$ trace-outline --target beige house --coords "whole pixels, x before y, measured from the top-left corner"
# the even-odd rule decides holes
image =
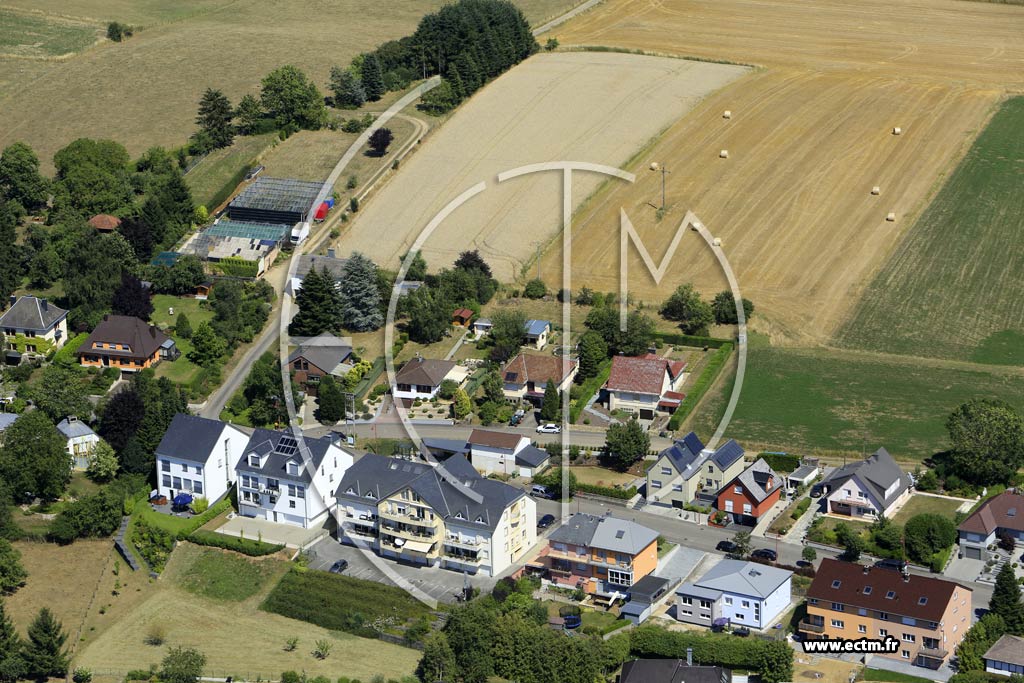
[[[504,394],[507,400],[515,402],[523,400],[539,403],[549,382],[554,382],[558,391],[568,391],[578,369],[578,361],[547,355],[520,353],[506,364],[502,372]]]
[[[68,337],[67,322],[68,311],[51,304],[47,300],[28,295],[10,298],[10,308],[0,316],[0,332],[4,334],[7,350],[33,354],[45,354],[64,345]]]
[[[678,408],[684,396],[678,392],[685,378],[686,363],[682,361],[671,361],[653,354],[633,357],[617,356],[613,358],[609,378],[605,386],[608,398],[608,409],[612,411],[619,410],[638,415],[640,419],[652,420],[658,411],[672,413]]]
[[[732,439],[716,450],[704,449],[703,442],[692,432],[660,453],[656,462],[646,473],[646,496],[648,504],[657,504],[681,508],[701,496],[703,504],[712,504],[719,489],[742,473],[744,469],[744,449]]]

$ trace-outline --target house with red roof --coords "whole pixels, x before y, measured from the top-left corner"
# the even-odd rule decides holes
[[[756,526],[758,520],[778,502],[780,498],[784,479],[773,470],[763,458],[759,458],[720,490],[717,495],[716,508],[726,513],[734,523],[750,526]]]
[[[653,419],[657,412],[674,413],[685,396],[678,391],[685,378],[686,362],[667,359],[653,354],[632,357],[618,356],[613,357],[609,378],[605,385],[609,411],[621,410],[639,415],[640,419]]]
[[[548,383],[553,382],[559,391],[568,391],[578,369],[578,362],[564,357],[536,354],[520,353],[505,365],[502,371],[504,394],[507,400],[514,402],[526,400],[539,405]]]
[[[987,559],[987,547],[996,542],[1001,535],[1007,535],[1019,542],[1024,541],[1024,495],[1011,491],[1006,491],[987,500],[972,514],[961,523],[958,528],[960,555],[972,559]]]

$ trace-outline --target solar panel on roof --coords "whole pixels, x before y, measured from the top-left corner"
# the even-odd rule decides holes
[[[292,436],[283,436],[278,443],[277,448],[277,452],[286,455],[291,455],[295,453],[297,449],[297,442]]]

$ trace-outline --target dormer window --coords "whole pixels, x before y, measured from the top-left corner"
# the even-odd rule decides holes
[[[260,467],[260,459],[258,455],[249,455],[249,465],[255,467]]]
[[[375,499],[375,495],[371,492],[367,492],[365,495],[365,498],[370,499]]]
[[[461,520],[465,518],[464,517],[461,512],[456,512],[455,516],[454,517]]]
[[[918,604],[922,606],[927,604],[928,600],[928,598],[924,596],[923,596],[919,598],[918,603]]]
[[[478,515],[476,518],[475,522],[479,523],[483,523],[483,517]]]
[[[287,462],[287,473],[290,475],[298,475],[299,469],[298,464],[294,462]]]
[[[355,494],[354,488],[353,487],[349,487],[346,491],[346,494]]]
[[[866,595],[871,595],[872,591],[872,586],[865,586],[863,590],[863,594]]]

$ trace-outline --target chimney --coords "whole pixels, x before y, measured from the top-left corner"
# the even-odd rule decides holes
[[[868,574],[870,570],[870,566],[869,565],[865,565],[863,568],[863,572],[866,576]]]
[[[17,299],[17,297],[13,295],[12,294],[9,298],[9,304],[12,306],[16,303]]]
[[[328,258],[335,258],[335,249],[333,248],[328,248],[327,250],[327,254]]]
[[[44,312],[48,310],[48,301],[46,298],[42,298],[41,300],[40,298],[40,304],[41,308]]]
[[[692,657],[693,651],[692,647],[688,647],[686,651],[686,660],[687,666],[692,666]]]
[[[150,326],[149,329],[150,334],[155,340],[157,330],[155,326]]]

